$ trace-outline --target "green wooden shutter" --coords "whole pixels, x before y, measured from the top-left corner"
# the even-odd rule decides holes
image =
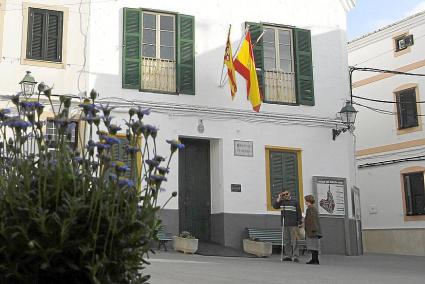
[[[122,55],[123,53],[122,70],[122,84],[123,88],[132,89],[140,89],[141,73],[141,59],[140,55],[141,51],[141,25],[142,11],[139,9],[128,8],[124,8],[123,19],[123,25],[124,29],[123,34],[123,48]]]
[[[297,153],[293,152],[269,151],[270,169],[270,191],[271,202],[276,199],[278,194],[284,190],[288,190],[294,198],[299,200],[298,163],[297,157]]]
[[[46,45],[45,52],[45,60],[49,61],[62,62],[62,36],[63,16],[63,12],[52,11],[48,11],[46,15],[46,20],[45,47]]]
[[[195,25],[193,16],[183,15],[179,14],[177,18],[177,40],[178,44],[177,51],[177,80],[178,86],[177,88],[179,93],[191,95],[195,95]]]
[[[298,103],[302,105],[308,105],[312,106],[315,104],[314,95],[313,73],[312,60],[311,34],[309,30],[299,29],[295,28],[293,31],[294,40],[295,60],[295,71]]]
[[[256,23],[248,22],[247,25],[249,25],[249,31],[251,36],[252,44],[255,44],[253,50],[256,68],[257,70],[257,75],[259,84],[260,92],[264,100],[265,95],[264,68],[264,56],[263,41],[262,37],[256,44],[258,38],[263,32],[263,25],[258,23]]]
[[[42,60],[43,58],[44,42],[43,38],[45,26],[45,12],[44,10],[29,8],[29,12],[30,14],[28,24],[27,47],[27,53],[26,55],[28,59]]]
[[[111,157],[112,161],[119,161],[123,162],[128,166],[130,167],[130,171],[127,171],[125,175],[126,179],[131,177],[131,173],[133,173],[133,178],[134,182],[137,182],[138,176],[137,161],[134,161],[134,163],[132,163],[131,156],[127,154],[127,147],[129,143],[126,137],[123,137],[119,136],[116,138],[120,139],[121,143],[119,144],[114,144],[111,148]]]

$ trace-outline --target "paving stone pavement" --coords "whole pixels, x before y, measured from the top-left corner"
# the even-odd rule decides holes
[[[304,258],[298,263],[280,262],[280,255],[273,255],[269,258],[219,257],[192,255],[175,252],[164,252],[160,251],[150,257],[151,264],[145,271],[152,276],[150,284],[192,284],[222,284],[272,284],[280,283],[301,284],[311,283],[338,284],[394,284],[425,284],[425,257],[388,255],[339,256],[331,255],[320,256],[321,266],[315,266],[303,264],[309,259]]]

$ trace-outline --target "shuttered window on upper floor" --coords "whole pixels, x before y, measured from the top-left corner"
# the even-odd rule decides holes
[[[63,23],[63,12],[43,9],[29,8],[28,30],[27,43],[26,58],[36,60],[56,62],[62,62],[62,45]]]
[[[412,88],[410,89],[404,90],[397,93],[396,92],[397,107],[398,125],[399,129],[404,129],[418,126],[418,115],[416,97],[416,88]]]
[[[185,15],[130,8],[124,8],[123,59],[122,73],[123,75],[122,82],[123,88],[136,89],[147,91],[170,93],[195,94],[195,68],[194,45],[194,17]]]
[[[261,94],[262,94],[266,103],[277,103],[293,105],[315,105],[314,94],[311,36],[311,34],[309,30],[290,27],[257,23],[247,23],[254,46],[254,54]],[[264,36],[258,40],[261,34]]]
[[[424,172],[419,172],[415,173],[403,174],[404,183],[406,215],[410,216],[421,215],[425,215],[425,200],[424,177]]]

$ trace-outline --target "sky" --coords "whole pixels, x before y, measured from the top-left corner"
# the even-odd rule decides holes
[[[378,29],[382,27],[419,12],[425,11],[425,0],[357,0],[356,6],[348,15],[348,27],[347,25],[348,40],[351,40]]]

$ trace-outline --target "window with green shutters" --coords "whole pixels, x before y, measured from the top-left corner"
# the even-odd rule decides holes
[[[63,12],[43,9],[29,8],[28,30],[27,41],[26,58],[36,60],[58,62],[62,62],[62,45],[63,23]]]
[[[180,14],[129,8],[124,8],[124,12],[123,55],[123,88],[137,89],[145,91],[161,92],[166,93],[177,93],[195,95],[195,69],[194,46],[194,17]]]
[[[125,163],[129,168],[130,166],[130,171],[126,171],[125,177],[131,179],[136,183],[137,183],[141,173],[141,156],[140,152],[136,154],[136,159],[132,159],[131,155],[127,153],[127,149],[130,144],[127,138],[124,134],[118,134],[116,137],[120,139],[121,143],[119,144],[114,144],[111,149],[112,161],[120,161]],[[140,147],[141,141],[138,142]]]
[[[292,197],[300,201],[301,206],[302,204],[302,188],[300,168],[301,158],[301,152],[298,150],[290,150],[266,149],[267,171],[267,199],[268,209],[272,211],[272,202],[277,198],[278,194],[286,190],[290,192]]]
[[[290,27],[257,23],[247,23],[253,43],[256,43],[254,47],[254,54],[261,93],[266,103],[277,103],[295,105],[314,105],[314,91],[312,61],[311,35],[309,30],[301,29]],[[262,34],[264,35],[259,41],[258,38]]]

